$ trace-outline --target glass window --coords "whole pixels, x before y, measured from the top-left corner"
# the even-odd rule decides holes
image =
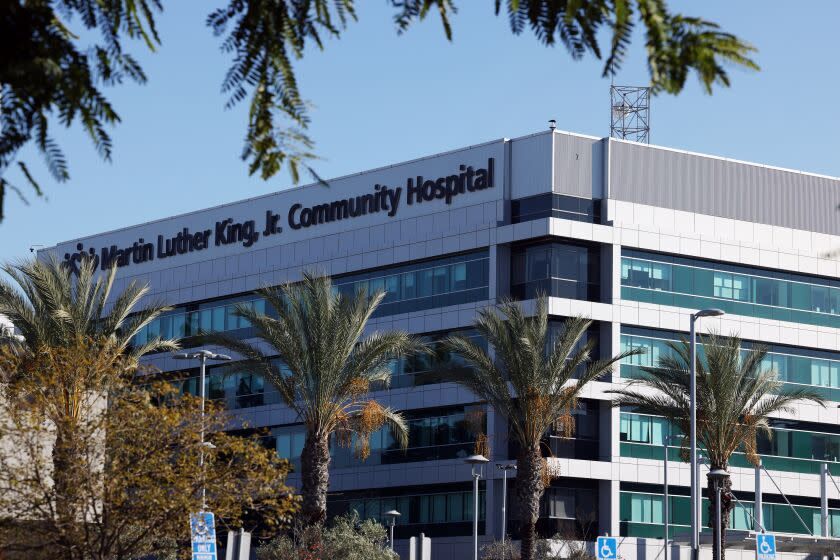
[[[811,309],[818,312],[829,312],[830,310],[829,296],[830,288],[823,286],[811,286]]]
[[[460,493],[454,493],[447,496],[448,520],[451,521],[460,521],[464,520],[464,496]]]
[[[649,444],[659,446],[664,445],[666,433],[669,433],[669,424],[667,420],[663,418],[631,413],[621,413],[620,432],[621,441]]]
[[[446,521],[446,494],[440,495],[441,494],[432,496],[432,522],[442,522]]]
[[[526,253],[526,267],[527,273],[526,277],[528,281],[544,279],[550,277],[549,262],[549,252],[547,248],[530,248]]]
[[[410,272],[402,275],[402,283],[403,297],[406,299],[412,299],[417,297],[416,278],[416,272]]]
[[[378,278],[370,279],[368,288],[367,293],[371,295],[380,291],[384,291],[384,278],[380,277]]]
[[[744,301],[748,301],[748,280],[746,277],[729,273],[715,272],[713,278],[713,290],[715,297]]]
[[[450,291],[449,282],[449,276],[450,266],[434,267],[433,288],[433,293],[436,295],[446,293]]]
[[[365,517],[369,519],[379,520],[381,516],[380,506],[381,504],[380,500],[376,499],[372,500],[367,500],[365,503]]]
[[[455,291],[461,291],[467,289],[467,267],[466,263],[459,263],[452,266],[452,289]]]
[[[430,496],[419,496],[418,521],[420,523],[428,523],[431,519],[431,501]]]
[[[597,301],[599,297],[598,247],[554,242],[514,248],[511,257],[511,272],[512,296],[519,298],[534,298],[539,292],[557,297]]]
[[[392,275],[385,278],[384,288],[386,293],[385,301],[394,301],[399,300],[400,296],[400,277],[396,275]]]
[[[425,269],[419,271],[416,273],[417,285],[417,297],[427,297],[433,294],[433,269]]]
[[[663,523],[663,517],[662,496],[638,494],[631,494],[631,511],[632,521],[646,523],[655,523],[659,524]]]

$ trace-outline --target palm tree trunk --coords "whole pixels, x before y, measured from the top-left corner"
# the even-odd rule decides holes
[[[74,489],[79,482],[77,478],[79,457],[74,444],[73,431],[68,422],[56,427],[56,436],[52,451],[53,472],[52,476],[55,494],[55,521],[57,532],[56,537],[60,544],[61,550],[60,555],[66,560],[71,560],[74,556],[73,551],[75,544],[75,526],[78,521],[76,514],[77,502]]]
[[[730,523],[730,514],[734,506],[730,502],[727,506],[723,507],[722,512],[721,535],[721,560],[724,560],[726,555],[725,551],[726,549],[726,537],[727,529]],[[732,483],[731,476],[729,476],[724,479],[722,492],[727,493],[731,493]]]
[[[519,511],[521,542],[521,560],[534,560],[536,549],[536,525],[539,515],[539,505],[544,489],[542,474],[543,460],[539,446],[527,448],[523,446],[517,461],[516,489],[519,506]]]
[[[318,433],[313,434],[308,432],[301,456],[301,470],[303,502],[302,507],[305,518],[311,523],[321,524],[326,520],[326,505],[329,480],[329,473],[328,469],[330,460],[328,440],[328,436]]]
[[[708,478],[707,495],[709,502],[709,519],[712,530],[713,543],[716,542],[719,532],[721,545],[720,558],[715,560],[725,560],[726,536],[726,529],[729,524],[731,507],[721,507],[721,515],[720,524],[715,523],[718,504],[718,494],[717,489],[720,485],[721,494],[731,491],[731,477],[727,476],[721,483],[711,477]],[[712,467],[713,470],[718,467]]]

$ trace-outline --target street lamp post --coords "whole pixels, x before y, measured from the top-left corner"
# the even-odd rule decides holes
[[[717,309],[703,309],[691,315],[690,322],[690,362],[689,366],[690,380],[690,445],[691,467],[691,537],[692,559],[699,560],[699,494],[697,466],[696,417],[696,410],[697,406],[696,399],[696,323],[700,318],[724,315],[724,311]]]
[[[478,535],[479,505],[479,479],[482,477],[483,465],[490,461],[482,455],[472,455],[463,460],[472,467],[473,489],[474,493],[473,520],[473,537],[474,551],[473,560],[478,560]]]
[[[663,514],[664,536],[664,560],[668,560],[669,556],[669,501],[668,478],[668,455],[669,451],[668,446],[673,436],[670,435],[665,437],[664,448],[663,494]]]
[[[390,547],[393,552],[394,548],[394,529],[397,518],[401,516],[400,512],[394,509],[391,510],[386,512],[385,511],[384,515],[389,518],[390,522],[389,526],[390,528]]]
[[[503,479],[502,512],[502,533],[503,555],[506,554],[506,550],[503,548],[506,541],[506,520],[507,516],[506,511],[507,487],[508,470],[517,470],[517,466],[514,464],[496,464],[497,468],[503,471],[504,476]]]
[[[664,548],[664,560],[668,560],[669,556],[669,501],[668,478],[668,447],[675,437],[679,436],[672,434],[666,436],[664,440],[664,453],[663,492],[664,498],[663,502]]]
[[[205,386],[206,364],[207,360],[222,361],[230,361],[231,357],[226,355],[214,353],[207,350],[200,350],[200,351],[189,353],[178,353],[173,355],[173,359],[186,360],[191,360],[198,359],[200,364],[200,377],[199,381],[200,389],[200,406],[201,414],[200,447],[199,466],[202,472],[202,487],[201,491],[202,501],[201,511],[206,511],[206,493],[204,469],[204,447],[213,448],[212,443],[205,443],[204,438],[205,394]]]

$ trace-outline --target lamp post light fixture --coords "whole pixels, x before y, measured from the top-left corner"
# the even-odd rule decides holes
[[[514,464],[504,463],[497,463],[496,466],[499,470],[502,470],[504,475],[503,480],[502,507],[501,514],[502,512],[502,532],[503,554],[504,556],[507,550],[503,547],[506,541],[506,527],[507,515],[506,511],[507,491],[507,487],[508,471],[511,470],[516,471],[518,467]]]
[[[721,485],[725,479],[730,475],[726,470],[719,468],[711,470],[708,474],[708,478],[715,483],[715,494],[716,498],[715,517],[714,521],[715,525],[713,528],[717,535],[714,541],[713,555],[713,560],[720,560],[722,551],[722,509],[721,504],[722,490]]]
[[[206,511],[206,489],[204,481],[204,448],[213,449],[216,447],[210,442],[204,442],[205,391],[206,362],[209,360],[218,361],[230,361],[231,357],[223,354],[219,354],[206,350],[199,350],[199,351],[187,353],[177,353],[173,355],[173,359],[186,360],[199,360],[200,366],[200,377],[199,381],[200,393],[201,426],[200,435],[200,447],[199,466],[202,472],[202,487],[201,491],[202,503],[201,510]]]
[[[712,308],[698,311],[690,316],[690,362],[689,366],[690,380],[690,414],[691,496],[691,538],[692,560],[699,560],[699,491],[696,431],[696,363],[697,359],[696,340],[696,323],[700,318],[721,316],[726,313],[719,309]]]
[[[384,514],[390,521],[389,525],[390,531],[390,547],[393,552],[394,549],[394,528],[396,523],[396,519],[401,516],[400,512],[394,509],[384,512],[383,516]]]
[[[465,463],[470,464],[472,468],[473,488],[474,497],[473,512],[473,537],[474,551],[473,560],[478,560],[478,535],[479,503],[479,480],[483,475],[483,465],[490,461],[482,455],[473,455],[464,459]]]

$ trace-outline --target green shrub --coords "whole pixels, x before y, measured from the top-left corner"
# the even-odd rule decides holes
[[[399,560],[398,556],[390,550],[387,531],[381,524],[371,519],[360,521],[356,513],[335,518],[330,526],[323,529],[317,526],[309,526],[290,536],[280,536],[256,549],[258,560]]]

